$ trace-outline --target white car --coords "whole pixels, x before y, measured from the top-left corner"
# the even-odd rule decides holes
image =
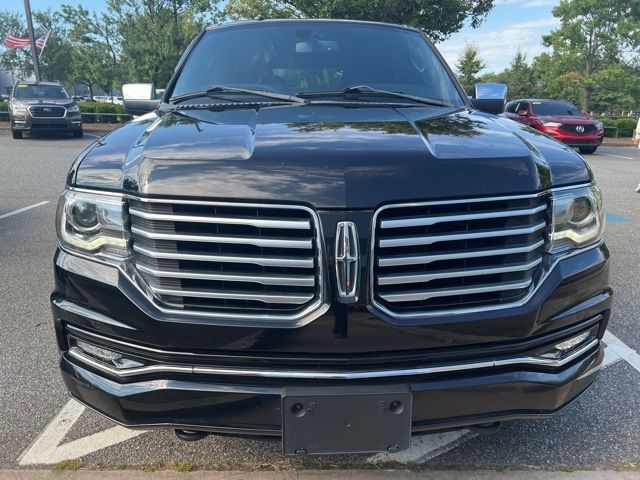
[[[637,126],[636,127],[633,138],[634,143],[638,145],[638,148],[640,148],[640,117],[639,117]]]

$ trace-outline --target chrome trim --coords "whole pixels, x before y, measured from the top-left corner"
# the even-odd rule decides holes
[[[311,293],[306,295],[284,294],[256,294],[252,293],[227,290],[218,291],[212,290],[169,289],[150,286],[151,289],[158,294],[170,296],[218,299],[238,300],[257,301],[265,303],[300,305],[312,300],[315,294]]]
[[[293,209],[306,211],[313,220],[317,253],[309,267],[307,263],[309,259],[296,259],[297,265],[293,264],[288,266],[299,266],[303,268],[313,268],[317,258],[317,299],[302,310],[291,315],[258,314],[260,313],[244,314],[225,312],[196,311],[162,307],[157,303],[148,289],[143,288],[127,268],[127,264],[114,264],[84,253],[68,250],[61,246],[61,250],[68,255],[114,268],[149,302],[148,307],[167,315],[175,315],[183,318],[187,317],[199,322],[226,326],[295,328],[306,325],[324,314],[330,307],[329,300],[328,285],[326,281],[324,236],[320,219],[316,211],[309,207],[297,204],[281,204],[257,203],[201,201],[196,200],[160,199],[141,197],[127,193],[104,191],[106,190],[67,187],[68,190],[87,193],[110,195],[143,202],[159,203],[249,207],[254,208]],[[134,304],[139,305],[139,300],[116,285]],[[251,257],[242,256],[242,263],[247,263]],[[262,257],[266,261],[272,261],[274,257]],[[175,254],[171,254],[169,258],[176,258]],[[273,266],[282,266],[281,263]]]
[[[357,297],[360,273],[359,268],[359,241],[356,227],[354,222],[350,221],[341,221],[336,224],[335,259],[336,284],[339,300],[345,303],[352,303],[357,301]]]
[[[94,321],[125,329],[136,330],[136,329],[128,325],[113,319],[107,316],[81,306],[69,301],[65,300],[54,299],[52,302],[55,306],[67,312],[87,318]]]
[[[248,369],[185,365],[158,364],[126,369],[116,369],[91,358],[77,349],[72,348],[67,352],[70,356],[92,367],[117,377],[128,377],[156,373],[176,373],[265,378],[321,380],[350,380],[397,377],[425,375],[440,373],[458,372],[489,368],[513,366],[535,366],[551,368],[561,367],[573,361],[600,344],[598,338],[593,340],[564,357],[557,359],[527,356],[502,358],[491,360],[424,367],[383,370],[359,370],[348,372],[258,369]]]
[[[434,235],[430,236],[408,237],[404,237],[383,239],[379,241],[379,248],[400,247],[422,245],[429,245],[440,242],[447,241],[457,241],[471,239],[493,238],[497,237],[510,236],[526,235],[534,233],[546,227],[546,222],[542,222],[538,224],[527,228],[506,229],[498,230],[479,231],[471,233],[457,234]]]
[[[61,105],[34,104],[28,106],[27,109],[29,113],[32,118],[45,119],[59,119],[64,118],[67,116],[68,110],[66,107]],[[32,111],[31,113],[31,108],[35,106],[63,108],[64,112],[65,113],[61,116],[51,117],[46,117],[33,115]]]
[[[161,233],[151,232],[141,228],[131,226],[131,233],[140,235],[150,239],[159,240],[184,241],[193,242],[212,243],[235,244],[252,245],[267,248],[271,247],[276,248],[311,249],[313,245],[312,240],[291,240],[272,238],[235,237],[221,236],[195,235],[168,233]]]
[[[230,263],[246,263],[264,266],[310,268],[314,268],[314,261],[313,257],[304,258],[290,257],[271,257],[269,256],[259,257],[228,255],[190,254],[152,251],[136,245],[132,249],[142,254],[153,258],[183,260],[188,260]]]
[[[399,266],[423,264],[430,263],[435,261],[457,259],[472,258],[520,253],[528,253],[544,245],[544,239],[533,244],[522,247],[518,247],[503,249],[474,251],[470,251],[448,254],[425,255],[417,256],[378,256],[378,265],[382,267],[393,266]]]
[[[133,303],[154,319],[160,321],[173,321],[180,322],[189,317],[189,322],[195,322],[223,326],[263,327],[296,328],[307,324],[326,313],[330,306],[326,300],[327,296],[326,285],[322,285],[321,291],[323,296],[299,313],[291,316],[267,315],[256,313],[250,316],[230,313],[218,314],[205,312],[166,308],[161,306],[154,302],[151,295],[141,287],[122,263],[115,264],[83,253],[68,250],[64,247],[59,245],[61,252],[57,260],[57,265],[64,269],[97,281],[108,284],[118,289]],[[95,275],[88,276],[86,270],[75,267],[74,262],[87,262],[101,269],[108,269],[113,272],[114,278],[107,279],[107,274],[106,270],[101,271],[99,276]],[[130,294],[128,289],[122,289],[123,281],[128,282],[142,297],[146,304],[140,302],[140,298]],[[175,315],[175,318],[162,318],[156,312],[168,315]],[[324,275],[324,269],[319,274]]]
[[[375,284],[373,280],[369,282],[370,305],[374,310],[382,313],[390,318],[401,320],[409,320],[449,316],[454,316],[474,313],[503,310],[523,306],[528,302],[544,283],[560,261],[599,247],[604,244],[604,238],[590,245],[562,254],[554,255],[553,262],[543,273],[540,279],[531,286],[526,296],[516,302],[480,307],[436,310],[425,312],[417,312],[401,313],[392,311],[376,301],[375,296]],[[464,199],[434,201],[391,204],[381,206],[374,213],[371,224],[370,245],[369,274],[371,279],[375,278],[375,257],[374,253],[376,236],[375,231],[379,214],[383,211],[390,208],[397,208],[436,205],[446,202],[447,204],[472,203],[491,201],[524,199],[529,198],[537,198],[563,191],[572,190],[596,185],[591,182],[576,185],[553,188],[532,194]],[[436,256],[421,256],[417,257],[404,257],[398,258],[388,257],[384,259],[380,257],[381,266],[404,265],[410,263],[394,263],[406,258],[416,264],[435,261]],[[466,258],[478,256],[478,252],[460,252],[460,256],[448,258]],[[539,246],[545,245],[543,241],[541,241]],[[532,250],[539,247],[536,245]]]
[[[380,225],[382,229],[391,228],[400,228],[422,226],[430,226],[438,223],[473,220],[522,216],[526,216],[535,214],[547,209],[547,206],[542,205],[537,207],[529,209],[511,210],[469,214],[455,215],[445,215],[429,217],[410,217],[393,220],[383,220]]]
[[[379,294],[380,297],[389,302],[402,302],[419,301],[449,296],[463,295],[485,293],[505,290],[505,291],[522,289],[526,288],[533,282],[530,277],[527,281],[512,283],[500,283],[478,287],[469,287],[449,289],[435,289],[427,291],[413,291],[383,294]]]
[[[162,278],[177,278],[218,281],[258,283],[265,285],[304,286],[315,286],[315,277],[312,275],[279,275],[275,274],[249,275],[241,273],[235,273],[231,274],[182,271],[183,270],[173,271],[158,270],[139,264],[135,267],[141,271]]]
[[[256,218],[228,217],[183,215],[151,213],[146,212],[130,207],[128,212],[134,216],[150,220],[168,221],[177,222],[186,222],[216,224],[239,225],[246,225],[261,228],[270,228],[299,230],[308,230],[312,228],[308,220],[275,220]]]
[[[433,273],[425,274],[394,274],[378,275],[377,281],[379,285],[389,285],[415,283],[426,283],[434,279],[468,277],[505,273],[525,271],[534,268],[542,262],[542,257],[527,264],[516,264],[503,267],[489,268],[482,268],[462,270],[444,270]]]

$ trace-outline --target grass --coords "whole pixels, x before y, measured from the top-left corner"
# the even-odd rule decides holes
[[[174,469],[179,472],[183,472],[184,473],[192,471],[194,467],[193,462],[189,460],[185,460],[185,461],[176,462],[174,466]]]
[[[53,465],[51,470],[58,471],[76,471],[81,469],[84,465],[83,460],[79,459],[77,460],[64,460]]]
[[[125,470],[127,467],[127,465],[123,463],[118,463],[115,465],[115,469],[118,470]]]

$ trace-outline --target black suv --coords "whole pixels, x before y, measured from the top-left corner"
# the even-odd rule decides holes
[[[73,397],[123,426],[174,428],[181,438],[196,439],[209,433],[282,437],[286,454],[394,451],[409,447],[411,433],[476,425],[493,426],[513,418],[547,418],[577,398],[594,381],[603,358],[602,338],[610,315],[612,294],[608,279],[608,251],[603,240],[604,217],[600,192],[587,165],[577,153],[537,131],[479,109],[499,112],[505,101],[483,85],[471,102],[435,48],[420,31],[402,26],[344,21],[248,21],[204,30],[183,55],[161,101],[148,84],[123,87],[128,112],[150,111],[100,139],[82,153],[72,167],[58,209],[59,246],[55,256],[56,286],[51,298],[64,380]]]
[[[62,85],[57,82],[48,82],[23,81],[15,83],[9,103],[9,111],[11,130],[14,139],[21,139],[24,133],[49,132],[71,132],[74,137],[83,137],[83,132],[80,109],[74,99],[69,96]]]

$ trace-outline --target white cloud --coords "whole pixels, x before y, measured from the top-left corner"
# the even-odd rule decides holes
[[[508,24],[502,28],[487,30],[482,27],[476,30],[468,30],[462,33],[454,34],[451,38],[436,45],[452,68],[468,43],[473,43],[477,45],[480,55],[484,60],[486,64],[485,72],[500,71],[506,67],[519,49],[526,53],[530,61],[535,56],[543,52],[544,48],[541,44],[541,36],[548,33],[554,28],[560,25],[560,20],[552,16],[539,19]],[[514,3],[518,0],[510,0]]]
[[[552,7],[556,6],[559,2],[559,0],[505,0],[505,5],[510,5],[517,6],[524,9],[533,8],[548,7]]]

